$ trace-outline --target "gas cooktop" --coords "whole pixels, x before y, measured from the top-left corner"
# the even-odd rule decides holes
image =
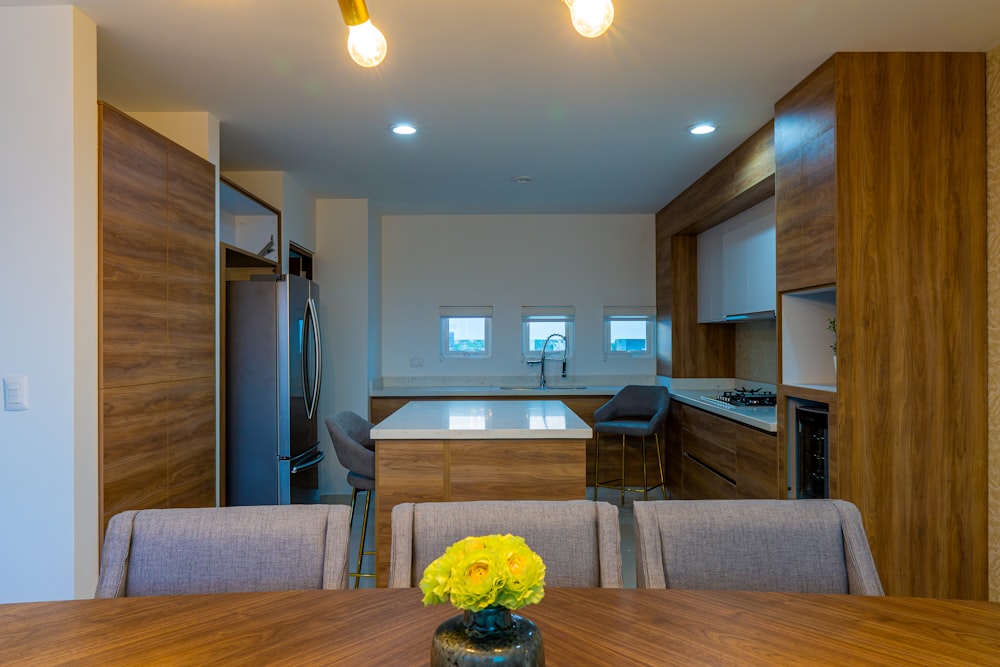
[[[771,407],[776,406],[776,394],[760,388],[752,389],[742,387],[710,396],[701,396],[702,399],[726,407]]]

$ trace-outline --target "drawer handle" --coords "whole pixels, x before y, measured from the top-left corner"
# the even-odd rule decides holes
[[[707,464],[701,461],[687,452],[683,452],[683,456],[700,466],[731,484],[735,486],[736,485],[736,481]]]

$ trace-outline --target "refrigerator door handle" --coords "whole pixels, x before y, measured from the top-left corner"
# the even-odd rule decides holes
[[[306,315],[309,319],[310,326],[303,328],[302,338],[307,339],[310,327],[313,332],[314,347],[313,362],[313,380],[311,388],[307,386],[309,375],[306,368],[306,355],[302,355],[303,365],[303,388],[307,419],[312,420],[317,407],[321,381],[322,365],[321,338],[317,311],[315,300],[310,297],[306,303]],[[303,340],[301,346],[304,350],[307,340]]]
[[[295,474],[316,466],[325,458],[325,453],[321,451],[317,450],[313,455],[305,460],[292,465],[290,469],[290,474]]]

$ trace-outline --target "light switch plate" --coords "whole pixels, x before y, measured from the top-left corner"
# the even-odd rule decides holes
[[[22,411],[28,409],[28,380],[26,375],[3,376],[4,402],[4,411]]]

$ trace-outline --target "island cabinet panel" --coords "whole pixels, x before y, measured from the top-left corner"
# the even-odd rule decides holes
[[[215,166],[110,106],[99,103],[99,267],[98,398],[100,402],[100,533],[111,516],[126,509],[216,505],[215,291]]]
[[[376,441],[376,584],[384,587],[388,581],[391,541],[391,514],[393,506],[405,502],[441,502],[483,500],[559,500],[582,499],[586,497],[585,468],[585,444],[584,440],[564,439],[405,440],[385,439]]]
[[[674,494],[680,488],[680,497],[687,499],[712,499],[733,498],[756,499],[781,499],[785,497],[785,484],[781,477],[780,460],[776,435],[753,428],[688,405],[677,404],[679,417],[668,421],[668,426],[676,432],[679,424],[680,437],[671,442],[667,460],[675,467],[679,461],[681,477],[679,484],[675,477],[670,477],[670,486]]]
[[[829,393],[835,443],[830,456],[831,493],[858,505],[882,582],[887,595],[982,599],[988,596],[987,369],[986,331],[985,56],[981,53],[837,53],[776,106],[779,292],[823,284],[836,287],[837,345],[836,391]],[[792,261],[803,239],[827,248],[828,260],[811,260],[823,273],[811,273]],[[799,396],[799,390],[779,376],[783,396]],[[834,109],[834,133],[828,131],[830,109]]]

